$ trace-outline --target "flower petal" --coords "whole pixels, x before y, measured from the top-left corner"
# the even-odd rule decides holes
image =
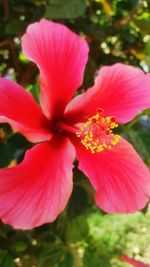
[[[41,90],[40,98],[43,111],[47,117],[59,117],[64,110],[65,106],[71,98],[76,89],[81,85],[83,77],[85,66],[87,62],[88,56],[88,46],[85,40],[78,36],[67,28],[67,27],[60,24],[49,21],[43,18],[40,22],[34,23],[28,27],[27,32],[23,37],[22,41],[23,51],[27,56],[31,60],[37,64],[40,70]]]
[[[97,108],[101,108],[104,109],[104,116],[115,116],[118,123],[125,123],[129,121],[135,117],[141,110],[150,107],[150,74],[144,74],[142,70],[134,67],[122,64],[115,64],[111,66],[103,67],[100,71],[96,79],[94,86],[81,95],[80,95],[75,98],[67,105],[66,110],[66,118],[72,122],[79,122],[84,121],[86,116],[91,117],[96,113]]]
[[[75,155],[75,151],[73,146],[68,139],[55,139],[54,140],[37,145],[27,152],[25,158],[21,164],[13,168],[5,168],[0,170],[0,217],[3,221],[5,223],[9,224],[18,229],[30,229],[46,223],[54,221],[59,213],[64,209],[70,196],[72,189],[72,172],[73,162]]]
[[[121,258],[123,261],[128,263],[135,267],[150,267],[150,264],[147,264],[140,261],[138,261],[132,258],[129,258],[129,257],[125,255],[126,256],[124,256]]]
[[[131,145],[125,140],[121,139],[112,149],[106,150],[102,152],[93,154],[85,149],[78,141],[74,141],[75,148],[76,146],[77,157],[79,161],[79,169],[84,172],[91,182],[93,186],[96,191],[96,202],[99,207],[105,211],[111,213],[131,213],[143,208],[148,201],[150,194],[150,174],[147,168],[144,164],[141,159]]]
[[[14,130],[22,133],[29,141],[34,142],[40,142],[45,140],[49,140],[51,137],[50,131],[48,129],[48,121],[37,104],[34,100],[31,94],[24,90],[21,86],[14,82],[10,80],[4,78],[0,78],[0,122],[6,122],[12,125]]]

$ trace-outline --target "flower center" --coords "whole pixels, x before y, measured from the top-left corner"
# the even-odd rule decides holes
[[[52,122],[51,130],[55,133],[63,135],[61,134],[70,133],[76,134],[77,130],[78,132],[78,127],[66,124],[65,122],[60,120],[61,121],[56,121]]]
[[[91,151],[91,153],[101,152],[102,151],[107,148],[110,149],[119,142],[120,138],[119,134],[114,134],[111,130],[119,126],[116,122],[115,117],[111,116],[104,117],[102,116],[103,112],[103,110],[99,108],[97,111],[96,115],[88,119],[85,123],[81,125],[80,129],[76,133],[77,137],[81,138],[81,142],[85,147],[86,149]]]

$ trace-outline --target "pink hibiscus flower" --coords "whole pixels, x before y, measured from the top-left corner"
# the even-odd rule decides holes
[[[150,175],[147,168],[131,145],[113,132],[113,128],[117,127],[117,123],[125,123],[133,119],[140,110],[150,107],[150,76],[145,74],[139,69],[126,65],[120,64],[104,67],[100,70],[92,87],[84,93],[72,99],[73,94],[82,83],[84,70],[88,57],[88,46],[85,40],[75,34],[65,26],[42,19],[40,22],[30,25],[22,40],[23,51],[29,59],[36,63],[40,71],[40,107],[34,100],[31,94],[26,91],[18,84],[5,78],[0,78],[0,122],[9,122],[15,131],[19,131],[31,142],[37,144],[27,152],[23,161],[15,167],[0,169],[0,218],[6,223],[20,229],[29,229],[55,220],[65,207],[71,194],[73,185],[72,176],[73,162],[76,156],[79,161],[79,168],[88,177],[96,192],[96,202],[99,207],[107,212],[131,213],[143,208],[148,201],[150,193]]]
[[[134,260],[136,259],[131,258],[126,255],[122,257],[122,259],[123,261],[128,263],[135,267],[150,267],[150,264],[146,264],[140,261]]]

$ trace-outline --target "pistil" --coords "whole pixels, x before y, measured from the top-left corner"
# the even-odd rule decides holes
[[[119,142],[120,138],[119,134],[114,134],[112,130],[117,127],[118,127],[118,124],[117,124],[114,116],[111,116],[103,117],[103,110],[101,109],[97,109],[97,113],[86,121],[85,123],[81,125],[80,129],[76,132],[77,137],[80,138],[81,142],[85,147],[86,149],[91,151],[91,153],[101,152],[105,149],[110,149]]]

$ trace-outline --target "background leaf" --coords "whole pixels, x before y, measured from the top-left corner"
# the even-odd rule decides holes
[[[45,17],[47,18],[54,19],[74,19],[84,15],[86,8],[86,4],[85,0],[62,0],[64,1],[58,0],[49,0],[46,9]]]

